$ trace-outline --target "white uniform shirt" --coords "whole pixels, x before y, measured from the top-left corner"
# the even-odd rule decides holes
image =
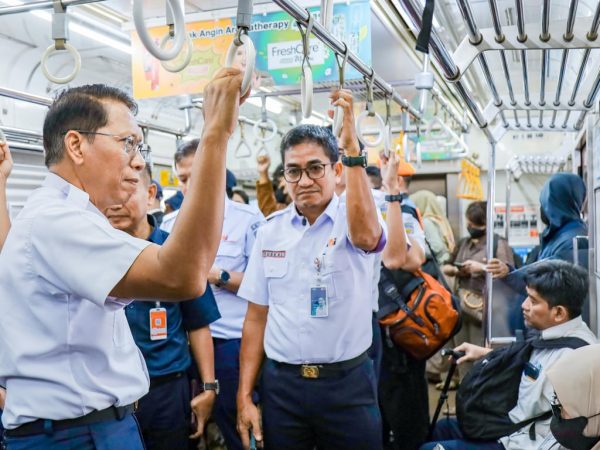
[[[217,254],[214,265],[229,272],[244,272],[246,268],[256,236],[258,228],[265,223],[264,217],[258,209],[251,206],[234,202],[227,198],[225,198],[224,219],[221,241]],[[247,309],[247,301],[226,289],[211,285],[221,316],[221,318],[209,325],[213,337],[223,339],[241,339],[243,324]],[[169,220],[165,226],[164,220],[161,229],[170,232],[176,220]]]
[[[542,414],[550,410],[550,403],[553,396],[554,390],[546,375],[546,370],[565,353],[573,350],[568,348],[559,349],[534,349],[529,361],[540,370],[538,378],[534,380],[523,374],[519,387],[518,401],[516,406],[509,413],[509,417],[514,424]],[[549,427],[550,419],[535,422],[536,440],[531,440],[529,434],[530,425],[510,435],[499,440],[507,450],[535,450],[539,448],[547,436],[551,434]],[[595,337],[580,316],[567,322],[542,331],[542,339],[554,339],[562,337],[576,337],[584,340],[591,344],[597,343]]]
[[[385,244],[385,227],[377,249],[369,254],[353,246],[349,239],[345,205],[335,195],[326,209],[311,227],[298,213],[294,205],[271,215],[267,223],[259,229],[250,260],[238,295],[252,302],[269,307],[264,343],[266,356],[274,360],[293,364],[310,363],[331,363],[352,359],[368,349],[372,341],[372,285],[374,260]],[[328,317],[310,317],[310,290],[316,283],[316,257],[324,261],[321,271],[321,283],[327,288],[328,302]]]
[[[132,403],[148,392],[149,380],[144,360],[133,339],[123,309],[130,301],[107,297],[149,242],[137,239],[113,228],[105,217],[90,202],[87,194],[54,174],[49,174],[41,187],[32,194],[14,222],[0,257],[0,353],[0,384],[7,388],[6,406],[2,418],[4,426],[9,429],[40,418],[56,420],[74,418],[115,405],[120,406]]]

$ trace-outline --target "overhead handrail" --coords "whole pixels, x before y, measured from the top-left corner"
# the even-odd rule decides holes
[[[244,126],[245,126],[243,121],[239,120],[238,123],[240,131],[240,141],[239,141],[235,151],[234,156],[241,159],[244,158],[248,158],[252,156],[252,149],[248,143],[245,137],[245,131]]]
[[[54,13],[52,17],[52,38],[55,42],[47,48],[43,54],[41,61],[41,69],[45,77],[51,82],[59,84],[66,84],[73,80],[77,75],[81,68],[81,58],[79,52],[71,45],[67,42],[68,38],[68,30],[66,8],[59,0],[53,0]],[[74,69],[70,74],[64,77],[59,77],[50,73],[47,67],[48,59],[52,53],[62,50],[66,50],[72,57],[74,61]]]
[[[365,81],[367,88],[367,100],[365,109],[356,119],[356,126],[357,136],[360,142],[366,147],[376,147],[380,145],[383,140],[386,133],[386,126],[382,118],[374,109],[373,77],[374,70],[369,78],[365,77]],[[376,129],[379,132],[377,137],[372,141],[368,141],[362,134],[362,126],[363,122],[366,117],[374,118],[377,123]]]
[[[392,146],[393,146],[392,128],[391,119],[391,102],[392,100],[390,95],[386,95],[385,99],[386,111],[385,125],[384,138],[384,154],[387,159],[393,150]]]
[[[261,115],[261,120],[256,122],[253,127],[253,133],[255,137],[258,141],[265,142],[271,141],[276,135],[278,130],[276,124],[273,120],[268,118],[266,105],[267,97],[262,96],[262,100]],[[266,128],[270,128],[271,131],[269,135],[265,135],[264,130]]]
[[[468,148],[461,136],[457,135],[455,131],[450,127],[436,115],[429,121],[424,137],[426,140],[437,141],[447,141],[449,140],[461,147],[464,152],[468,152]],[[433,130],[435,125],[439,125],[442,133],[434,132]]]
[[[251,25],[253,9],[252,0],[238,0],[238,5],[236,21],[237,30],[234,38],[228,49],[226,57],[226,67],[233,67],[238,48],[243,46],[245,50],[245,57],[246,61],[241,89],[241,94],[245,95],[251,87],[255,67],[256,51],[253,43],[248,34]]]
[[[303,58],[301,68],[301,103],[302,113],[304,118],[309,118],[312,113],[313,89],[313,85],[312,68],[310,62],[310,35],[312,31],[314,18],[308,9],[309,17],[308,23],[304,31],[303,26],[299,21],[297,24],[299,30],[302,38],[303,52]]]
[[[325,28],[330,31],[332,27],[333,15],[333,8],[334,0],[321,0],[321,4],[320,13],[321,14],[320,21]]]
[[[161,66],[167,71],[172,73],[176,73],[180,72],[186,68],[190,64],[193,53],[193,42],[189,34],[186,32],[185,44],[181,52],[173,60],[165,61],[161,61]],[[161,51],[169,39],[171,39],[171,35],[167,33],[161,40],[160,45]]]
[[[347,45],[344,41],[344,51],[340,63],[340,55],[335,53],[336,62],[338,66],[339,78],[339,88],[342,89],[344,88],[345,80],[345,68],[348,58],[349,50]],[[341,132],[343,121],[343,108],[340,106],[336,106],[334,110],[333,122],[333,127],[332,129],[334,136],[339,137]]]
[[[166,0],[166,6],[167,24],[169,27],[168,37],[173,37],[174,41],[173,46],[167,50],[156,46],[145,25],[144,20],[144,0],[133,0],[133,18],[136,30],[139,37],[146,50],[156,58],[162,61],[175,59],[181,51],[185,42],[186,31],[185,28],[185,19],[183,10],[179,0]]]

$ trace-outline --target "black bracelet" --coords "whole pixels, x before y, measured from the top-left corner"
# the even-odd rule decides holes
[[[394,195],[385,195],[384,199],[385,199],[386,202],[397,202],[401,203],[405,197],[404,194],[396,194]]]

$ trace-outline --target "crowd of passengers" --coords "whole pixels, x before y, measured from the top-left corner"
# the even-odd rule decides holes
[[[137,104],[125,92],[100,84],[67,89],[58,95],[45,117],[43,132],[47,177],[10,224],[5,193],[13,164],[8,143],[0,142],[0,401],[6,449],[197,449],[210,421],[216,423],[226,449],[320,450],[539,449],[600,449],[600,354],[593,332],[586,326],[589,283],[586,270],[574,264],[573,237],[588,234],[582,216],[587,188],[577,175],[562,172],[549,178],[540,193],[540,215],[545,226],[538,246],[523,267],[506,240],[494,234],[493,258],[487,261],[487,202],[472,202],[466,210],[467,238],[457,239],[445,213],[445,201],[428,191],[409,191],[415,169],[398,154],[381,155],[379,166],[367,166],[355,131],[352,92],[341,89],[331,93],[331,105],[344,110],[343,127],[339,138],[327,127],[299,124],[284,135],[280,143],[281,163],[271,174],[269,156],[258,157],[257,208],[225,167],[227,146],[239,118],[241,74],[235,69],[221,69],[204,91],[202,137],[180,144],[173,162],[182,190],[165,201],[161,185],[153,180],[149,152],[135,118]],[[498,351],[484,346],[482,324],[487,275],[510,286],[517,300],[510,323],[534,347],[519,378],[515,403],[501,414],[519,428],[490,440],[474,439],[452,414],[430,425],[428,380],[443,383],[450,361],[439,354],[421,358],[397,343],[380,323],[381,270],[413,279],[425,266],[437,268],[437,281],[455,296],[462,323],[444,345],[459,352],[458,371],[451,388],[467,382],[469,370],[486,363]],[[552,345],[574,338],[581,343],[574,347]]]

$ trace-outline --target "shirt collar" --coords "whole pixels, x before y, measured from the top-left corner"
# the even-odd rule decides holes
[[[542,339],[554,339],[562,337],[571,334],[570,332],[574,331],[580,328],[583,321],[581,315],[575,318],[568,321],[559,325],[554,326],[542,331]]]
[[[67,201],[72,204],[81,209],[87,209],[97,213],[103,215],[90,201],[89,195],[84,191],[78,188],[55,173],[49,172],[44,181],[42,186],[53,189],[59,190],[65,196]]]
[[[338,210],[340,201],[338,196],[334,193],[332,198],[326,208],[323,212],[317,219],[314,224],[316,224],[322,221],[321,217],[328,217],[333,223],[337,215]],[[304,218],[298,211],[293,203],[291,209],[291,215],[290,219],[291,223],[295,225],[301,223]]]
[[[157,226],[157,222],[155,217],[151,214],[147,214],[147,220],[149,224],[152,228],[152,233],[148,236],[146,240],[152,242],[159,242],[159,238],[161,233],[159,227]]]

